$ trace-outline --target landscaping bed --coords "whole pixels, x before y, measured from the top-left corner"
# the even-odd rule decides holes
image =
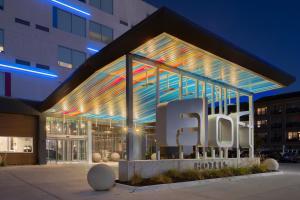
[[[193,181],[211,179],[229,177],[246,175],[263,173],[270,172],[265,165],[255,165],[251,167],[232,168],[234,167],[218,169],[206,169],[202,170],[192,169],[183,171],[173,170],[169,170],[161,174],[159,174],[150,178],[142,178],[139,174],[135,174],[130,181],[126,182],[119,182],[119,183],[128,185],[133,186],[145,186],[163,184],[168,184],[173,183]]]

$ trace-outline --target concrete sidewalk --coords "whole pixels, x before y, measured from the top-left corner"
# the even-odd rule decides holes
[[[262,177],[256,177],[233,181],[214,182],[201,186],[178,189],[169,189],[158,191],[148,191],[136,193],[131,193],[126,187],[118,186],[107,192],[95,192],[91,190],[86,181],[86,176],[89,166],[81,163],[76,165],[25,166],[0,168],[0,199],[7,200],[34,200],[41,199],[45,200],[60,199],[58,200],[96,199],[111,200],[109,199],[127,200],[141,199],[145,200],[166,199],[178,200],[176,199],[203,200],[212,199],[216,200],[221,199],[268,199],[272,200],[281,199],[300,199],[300,164],[288,164],[282,165],[282,169],[285,173],[281,175]]]

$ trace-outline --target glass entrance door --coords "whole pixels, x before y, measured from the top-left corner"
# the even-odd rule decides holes
[[[69,162],[82,161],[86,160],[86,140],[84,139],[48,139],[47,142],[47,152],[48,162]]]

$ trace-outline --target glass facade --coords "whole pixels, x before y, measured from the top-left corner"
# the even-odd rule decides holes
[[[46,145],[47,153],[47,158],[49,162],[53,161],[57,162],[58,161],[83,161],[87,159],[87,125],[86,121],[80,119],[76,119],[68,118],[68,119],[52,117],[47,117],[46,124],[47,141]]]
[[[46,123],[47,141],[46,145],[48,162],[66,162],[87,161],[89,152],[88,151],[88,132],[89,130],[88,121],[92,122],[90,128],[92,145],[90,153],[99,153],[102,159],[107,158],[109,161],[111,153],[118,153],[122,159],[126,159],[126,129],[123,121],[102,120],[71,117],[66,118],[52,117],[47,117]],[[151,155],[155,150],[154,127],[140,125],[135,128],[141,136],[145,147],[145,155],[149,160]]]

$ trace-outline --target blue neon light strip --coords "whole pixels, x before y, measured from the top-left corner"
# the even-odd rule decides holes
[[[94,52],[98,52],[99,50],[92,48],[88,47],[87,49]]]
[[[91,14],[85,11],[79,9],[67,4],[60,1],[55,0],[51,0],[51,1],[63,6],[64,6],[71,9],[86,15],[90,16]]]
[[[22,67],[16,66],[11,65],[3,64],[0,63],[0,70],[1,68],[15,70],[20,71],[27,72],[31,73],[45,76],[53,78],[57,78],[58,76],[58,75],[50,73],[34,70],[28,69]]]

